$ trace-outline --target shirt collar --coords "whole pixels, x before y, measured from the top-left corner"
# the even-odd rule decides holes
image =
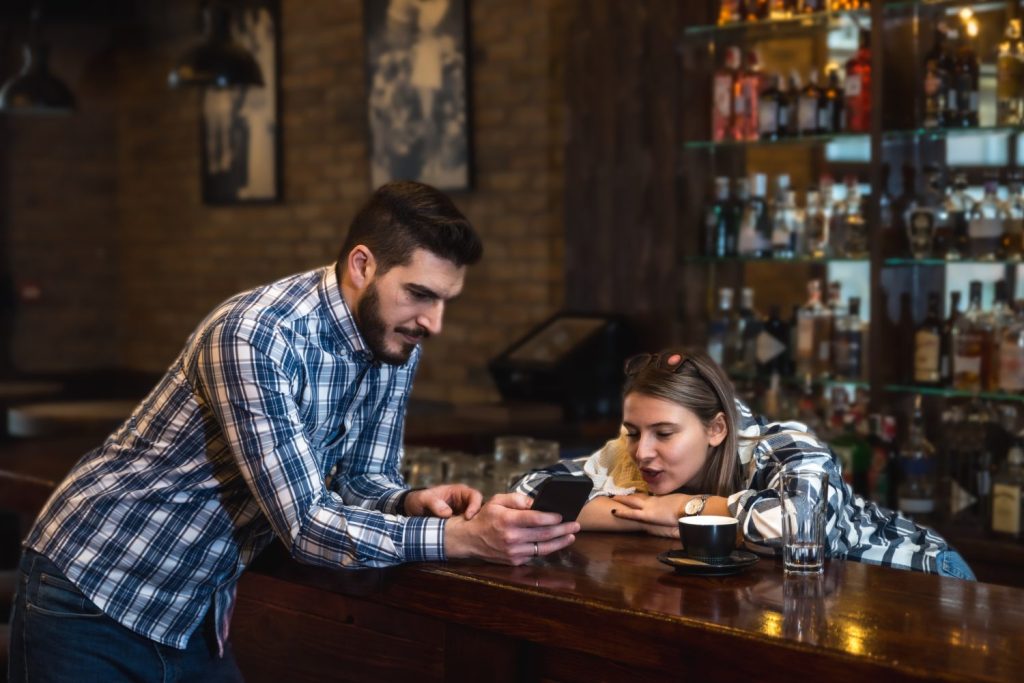
[[[372,355],[361,333],[358,328],[353,314],[342,295],[337,275],[335,263],[324,268],[320,286],[320,296],[327,312],[326,316],[340,341],[345,348],[353,353],[361,356],[368,361],[372,361]]]

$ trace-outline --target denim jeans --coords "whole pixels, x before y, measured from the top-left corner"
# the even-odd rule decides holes
[[[163,645],[137,634],[108,617],[71,583],[53,563],[34,551],[26,550],[22,558],[11,621],[8,673],[10,683],[116,682],[123,681],[163,683],[201,681],[243,681],[230,649],[226,647],[224,657],[218,656],[213,620],[209,616],[193,634],[184,650]]]
[[[977,580],[974,574],[963,557],[956,550],[947,550],[939,553],[937,557],[937,566],[939,575],[973,581]]]

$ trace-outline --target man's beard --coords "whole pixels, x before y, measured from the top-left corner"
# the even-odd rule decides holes
[[[385,338],[388,332],[387,326],[380,313],[379,294],[375,283],[371,283],[366,292],[359,302],[356,309],[356,321],[362,335],[374,357],[384,363],[392,365],[401,365],[406,364],[417,344],[403,342],[399,352],[391,352],[386,348]],[[417,326],[416,328],[396,327],[394,331],[407,335],[424,339],[429,338],[429,332],[424,328]]]

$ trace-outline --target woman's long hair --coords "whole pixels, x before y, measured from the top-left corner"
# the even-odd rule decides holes
[[[705,465],[695,477],[684,486],[685,490],[726,497],[742,488],[742,474],[738,461],[737,415],[734,389],[726,373],[703,350],[669,349],[650,357],[650,361],[636,372],[627,374],[622,397],[635,393],[672,402],[693,412],[705,428],[709,428],[717,415],[722,413],[728,434],[719,445],[710,448]],[[610,472],[613,480],[620,486],[635,486],[637,480],[642,482],[631,453],[625,458],[617,458]],[[676,353],[682,358],[678,363],[668,363]]]

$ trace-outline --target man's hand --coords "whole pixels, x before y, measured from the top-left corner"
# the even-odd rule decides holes
[[[666,527],[666,535],[671,535],[667,529],[674,529],[678,536],[677,522],[684,504],[691,496],[684,494],[673,494],[661,496],[652,496],[644,494],[634,494],[622,496],[616,496],[612,499],[617,504],[612,514],[619,518],[640,522],[646,525]],[[647,533],[653,533],[652,529],[647,529]]]
[[[462,484],[447,484],[429,488],[410,491],[405,497],[404,508],[406,516],[431,516],[443,518],[449,518],[456,514],[462,514],[467,520],[473,518],[481,508],[482,502],[482,495],[479,491]]]
[[[561,515],[530,510],[533,500],[521,493],[497,494],[471,519],[464,516],[452,517],[445,525],[445,552],[449,558],[476,558],[500,564],[521,565],[538,556],[546,555],[566,547],[573,543],[580,527],[577,522],[560,523]]]

